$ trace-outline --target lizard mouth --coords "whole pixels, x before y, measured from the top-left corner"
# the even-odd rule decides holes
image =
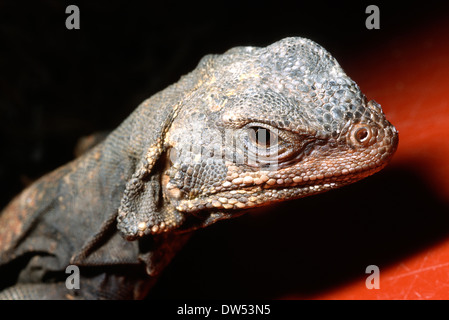
[[[236,189],[223,191],[206,196],[192,199],[180,200],[175,208],[179,211],[195,214],[200,211],[207,210],[239,210],[253,208],[287,200],[291,200],[325,192],[332,189],[336,189],[355,182],[373,174],[381,170],[388,163],[383,163],[370,169],[362,171],[355,175],[350,172],[345,172],[338,176],[329,177],[302,182],[279,185],[273,185],[265,184],[254,186],[249,186]]]

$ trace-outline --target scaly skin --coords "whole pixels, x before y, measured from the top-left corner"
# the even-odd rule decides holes
[[[171,211],[157,215],[150,209],[137,211],[140,202],[125,197],[119,210],[119,228],[129,240],[140,236],[188,228],[202,227],[221,219],[233,216],[235,211],[315,194],[355,182],[382,169],[396,150],[398,139],[397,131],[386,119],[379,105],[374,101],[368,102],[355,82],[346,75],[333,57],[320,46],[307,39],[287,38],[265,48],[236,47],[219,56],[205,56],[197,69],[201,75],[201,84],[193,89],[178,107],[170,128],[160,145],[166,151],[167,163],[161,182],[165,199]],[[142,167],[134,185],[128,185],[126,194],[142,194],[146,183],[140,183],[150,169]],[[270,146],[256,139],[255,131],[272,139]],[[204,217],[204,209],[208,211],[204,220],[185,223],[199,212]]]
[[[245,209],[312,195],[355,182],[382,169],[395,152],[398,142],[397,130],[387,121],[377,102],[367,100],[358,87],[343,71],[334,58],[315,42],[301,38],[287,38],[265,48],[245,47],[234,48],[221,55],[210,55],[203,58],[196,69],[176,83],[143,102],[105,141],[70,163],[43,177],[16,197],[0,215],[0,273],[2,277],[0,298],[27,299],[134,299],[144,297],[160,272],[187,240],[193,230],[207,226],[219,220],[240,215]],[[80,267],[81,290],[70,290],[65,287],[65,269],[70,263]]]

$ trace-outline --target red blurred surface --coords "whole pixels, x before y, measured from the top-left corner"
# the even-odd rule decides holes
[[[449,197],[449,22],[435,22],[425,28],[411,30],[408,34],[391,38],[385,44],[372,48],[370,52],[362,55],[360,59],[344,67],[347,72],[358,84],[369,99],[374,99],[381,104],[388,119],[399,129],[400,138],[398,150],[391,163],[390,168],[405,168],[414,172],[428,184],[432,191],[443,203],[448,204]],[[380,289],[367,289],[365,285],[366,276],[310,297],[318,299],[449,299],[449,236],[447,238],[380,269]],[[427,212],[421,212],[424,218]]]

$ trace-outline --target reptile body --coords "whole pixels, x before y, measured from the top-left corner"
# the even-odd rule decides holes
[[[379,104],[363,95],[356,83],[347,76],[334,58],[324,49],[313,41],[302,38],[286,38],[267,47],[236,47],[220,55],[206,55],[194,70],[172,85],[143,102],[127,119],[102,142],[73,161],[41,178],[15,198],[0,214],[0,272],[2,279],[0,298],[23,299],[136,299],[144,297],[166,265],[187,240],[193,231],[224,219],[241,215],[246,209],[320,193],[355,182],[380,170],[387,164],[397,148],[398,136],[396,129],[386,119]],[[72,264],[80,268],[80,289],[66,289],[66,267]]]

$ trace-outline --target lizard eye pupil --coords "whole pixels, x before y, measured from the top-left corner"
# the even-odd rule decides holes
[[[272,144],[275,138],[275,134],[269,130],[265,128],[261,127],[252,127],[250,130],[249,135],[250,141],[256,145],[260,148],[264,148],[269,149]]]

